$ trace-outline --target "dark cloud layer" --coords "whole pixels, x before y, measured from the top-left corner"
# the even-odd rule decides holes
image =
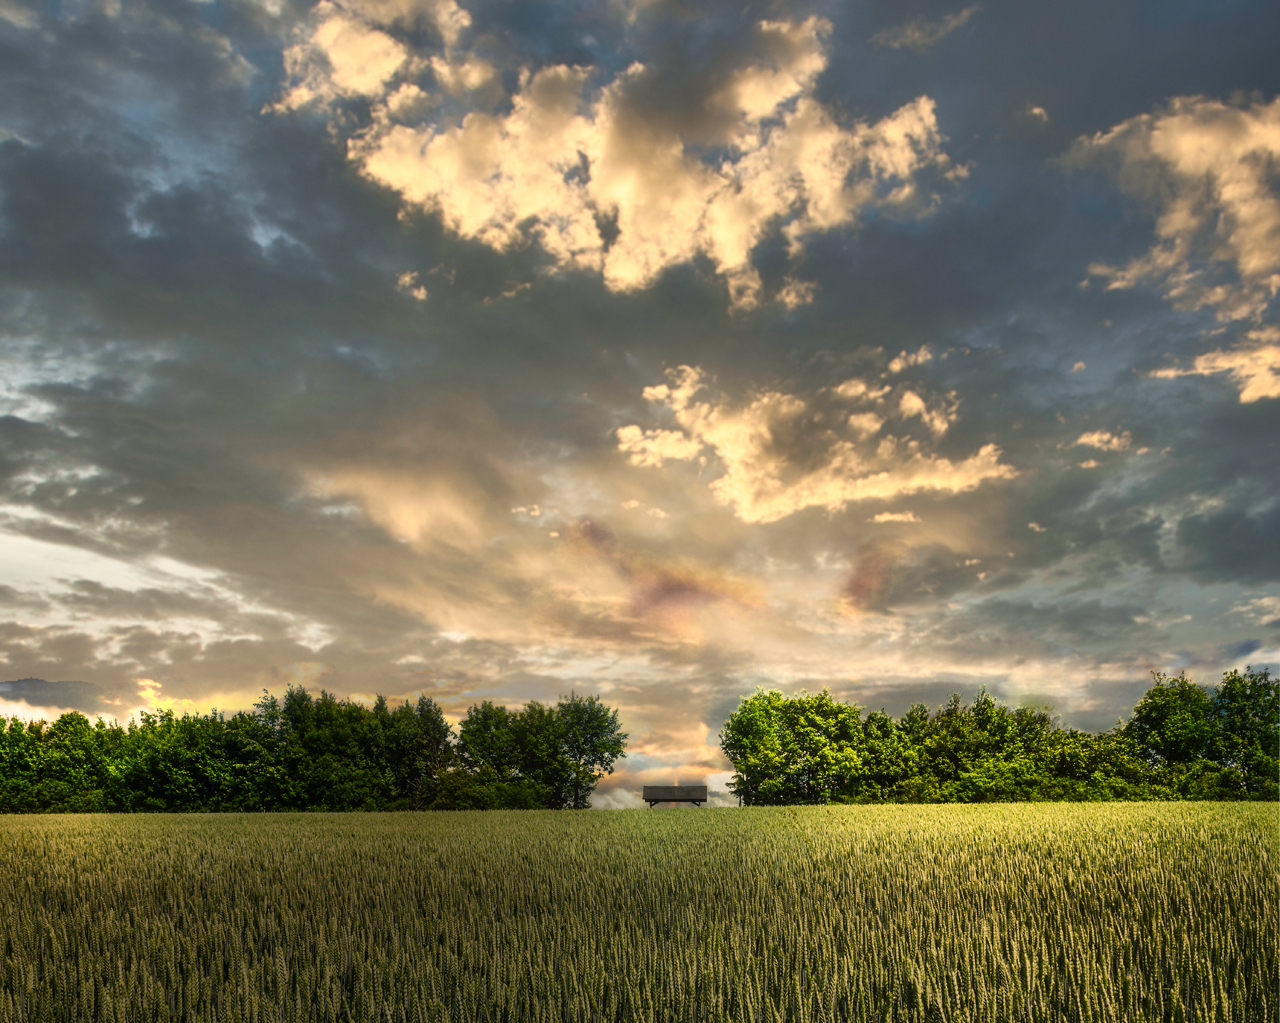
[[[27,678],[0,683],[0,692],[6,700],[22,702],[34,708],[53,707],[69,707],[80,708],[90,712],[107,710],[96,685],[75,681],[62,681],[48,682],[42,679]]]
[[[756,684],[817,688],[897,712],[984,684],[1011,700],[1050,701],[1071,724],[1104,728],[1126,712],[1152,668],[1204,676],[1280,652],[1279,334],[1270,273],[1280,274],[1280,123],[1274,4],[848,5],[521,4],[346,0],[339,4],[114,0],[33,7],[14,1],[0,8],[0,632],[0,705],[125,716],[152,706],[236,709],[293,681],[345,694],[434,695],[456,716],[477,699],[547,699],[576,688],[620,705],[635,747],[612,806],[642,779],[721,772],[714,733]]]

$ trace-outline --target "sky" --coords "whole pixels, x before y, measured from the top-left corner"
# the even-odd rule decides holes
[[[641,783],[726,783],[718,729],[755,687],[816,691],[894,714],[986,688],[1009,704],[1050,704],[1066,725],[1100,731],[1126,716],[1157,669],[1212,683],[1227,669],[1280,663],[1280,9],[1266,0],[928,3],[686,3],[663,0],[0,0],[0,678],[0,714],[49,719],[69,709],[124,722],[144,710],[236,712],[293,684],[365,701],[434,698],[454,722],[483,699],[513,707],[574,692],[600,694],[629,732],[628,755],[598,789],[597,807],[638,806]]]

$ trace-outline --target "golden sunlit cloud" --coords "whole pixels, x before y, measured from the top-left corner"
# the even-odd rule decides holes
[[[589,97],[590,67],[558,65],[522,72],[516,93],[504,98],[494,66],[449,44],[444,55],[417,55],[383,29],[404,13],[391,7],[353,4],[340,8],[325,0],[285,60],[291,84],[273,110],[283,112],[360,97],[373,100],[372,124],[354,133],[339,116],[333,129],[347,136],[349,158],[368,178],[399,193],[406,206],[439,212],[450,232],[504,251],[536,242],[551,259],[553,269],[598,271],[609,289],[626,292],[648,287],[668,268],[703,254],[727,283],[733,309],[752,309],[766,297],[751,252],[767,235],[782,231],[794,260],[802,255],[807,236],[857,224],[866,209],[920,217],[937,205],[919,178],[930,167],[945,177],[963,176],[943,152],[933,100],[923,95],[875,123],[842,124],[813,94],[827,63],[825,40],[832,28],[824,19],[761,21],[740,66],[708,79],[700,98],[704,120],[722,125],[713,139],[689,138],[648,108],[642,96],[662,70],[636,62]],[[790,309],[813,302],[817,285],[788,275],[772,299]],[[457,122],[437,123],[433,113],[440,93],[471,99],[472,109]],[[713,164],[697,154],[709,140],[725,153]],[[460,33],[468,20],[454,17]]]
[[[1075,446],[1087,446],[1107,451],[1115,451],[1126,450],[1131,446],[1132,440],[1128,430],[1118,435],[1104,430],[1083,433],[1074,443]]]
[[[713,454],[724,471],[709,484],[713,495],[746,523],[771,523],[812,506],[835,514],[856,500],[887,499],[924,491],[965,492],[989,480],[1011,479],[1017,471],[1000,461],[1000,448],[990,443],[963,461],[955,462],[924,451],[919,440],[883,435],[873,447],[869,438],[887,417],[921,417],[936,435],[942,434],[958,413],[953,396],[932,409],[913,390],[902,393],[895,410],[884,398],[886,391],[848,383],[832,390],[839,398],[866,402],[875,407],[873,423],[852,415],[838,431],[820,422],[806,399],[774,391],[764,391],[736,406],[723,396],[710,395],[710,380],[701,370],[685,365],[669,372],[670,383],[645,389],[644,397],[672,415],[681,430],[645,430],[633,424],[617,430],[618,446],[635,466],[660,468],[668,461],[704,460]]]
[[[1280,327],[1270,326],[1251,331],[1246,336],[1256,344],[1243,346],[1229,351],[1217,350],[1198,356],[1190,369],[1166,368],[1151,372],[1152,377],[1167,379],[1193,375],[1227,374],[1239,389],[1239,401],[1245,404],[1268,398],[1280,398],[1280,343]]]
[[[1212,308],[1220,321],[1258,318],[1280,291],[1280,200],[1273,187],[1275,162],[1280,158],[1280,100],[1237,105],[1199,97],[1175,97],[1163,110],[1129,119],[1107,131],[1078,141],[1066,160],[1069,166],[1101,166],[1113,171],[1122,189],[1148,203],[1158,214],[1153,248],[1120,268],[1097,262],[1088,269],[1091,275],[1106,280],[1108,289],[1128,289],[1146,281],[1159,286],[1178,309]]]
[[[402,541],[422,545],[445,543],[463,548],[476,547],[486,539],[484,501],[480,495],[468,492],[466,478],[433,476],[429,474],[397,473],[370,468],[338,470],[312,477],[309,488],[313,494],[328,498],[350,498],[358,502],[368,518]]]

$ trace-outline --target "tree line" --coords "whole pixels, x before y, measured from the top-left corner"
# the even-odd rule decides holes
[[[1006,707],[984,690],[969,704],[956,694],[933,714],[919,702],[897,720],[881,710],[863,715],[860,707],[835,701],[828,692],[793,696],[762,689],[744,699],[720,732],[721,747],[736,773],[730,787],[745,805],[835,803],[1191,799],[1280,799],[1280,680],[1271,679],[1268,670],[1228,671],[1216,688],[1197,684],[1184,676],[1153,672],[1153,684],[1124,723],[1098,735],[1060,726],[1048,707]]]
[[[265,693],[250,712],[198,714],[148,713],[124,726],[68,711],[52,724],[11,719],[0,733],[0,812],[154,812],[420,810],[515,808],[586,809],[597,783],[625,753],[626,734],[621,731],[617,713],[594,696],[571,694],[552,706],[533,701],[517,711],[487,702],[471,707],[455,732],[434,700],[424,697],[391,708],[381,695],[371,707],[321,691],[317,699],[300,686],[289,687],[282,700]]]
[[[553,706],[534,701],[515,711],[486,701],[470,709],[455,731],[429,697],[391,708],[381,695],[371,708],[322,691],[318,698],[295,685],[280,699],[265,693],[252,710],[233,715],[148,713],[124,726],[69,711],[51,725],[12,718],[0,733],[0,812],[275,811],[328,810],[585,809],[598,782],[626,752],[618,715],[595,696],[569,695]],[[1048,707],[1006,707],[983,689],[970,704],[956,694],[933,714],[919,702],[900,718],[839,702],[827,692],[790,696],[762,689],[744,699],[720,732],[720,746],[736,772],[730,788],[746,804],[1280,798],[1280,681],[1248,668],[1227,673],[1215,688],[1159,672],[1125,724],[1098,734],[1060,727]]]

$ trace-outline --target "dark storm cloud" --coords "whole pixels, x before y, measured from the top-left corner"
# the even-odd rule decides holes
[[[1144,650],[1150,650],[1160,633],[1147,620],[1149,609],[1144,605],[1106,603],[1097,599],[1046,596],[1040,600],[1016,600],[996,597],[977,603],[949,620],[940,629],[946,636],[947,648],[959,661],[986,658],[993,643],[1007,647],[1014,660],[1038,654],[1042,656],[1071,651],[1075,648],[1109,650],[1117,639],[1129,643],[1131,652],[1140,656]]]
[[[1262,647],[1262,640],[1250,639],[1224,645],[1215,652],[1214,662],[1239,662]]]
[[[33,707],[65,707],[82,710],[88,713],[102,712],[106,707],[98,687],[93,684],[75,681],[58,681],[50,682],[36,678],[0,682],[0,698],[25,703]]]
[[[1213,579],[1233,579],[1251,583],[1277,581],[1280,577],[1280,506],[1275,506],[1254,515],[1239,509],[1229,509],[1205,515],[1189,515],[1178,523],[1178,539],[1187,550],[1187,556],[1193,571]]]

